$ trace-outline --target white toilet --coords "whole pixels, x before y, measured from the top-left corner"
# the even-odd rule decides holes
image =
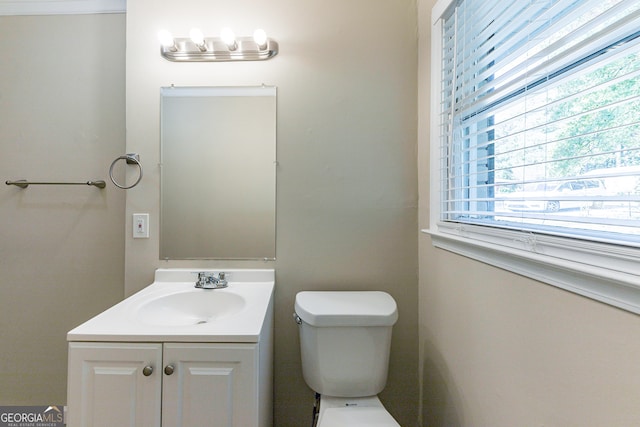
[[[303,376],[308,386],[314,390],[319,398],[314,413],[314,427],[396,427],[400,426],[384,407],[377,396],[386,385],[392,328],[398,318],[396,302],[388,293],[373,291],[340,291],[334,292],[318,291],[312,292],[306,291],[296,294],[294,318],[299,325]]]

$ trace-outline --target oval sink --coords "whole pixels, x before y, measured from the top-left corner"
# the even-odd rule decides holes
[[[239,312],[245,304],[244,298],[236,294],[211,290],[190,290],[190,291],[171,294],[154,299],[141,305],[138,311],[138,319],[146,324],[164,326],[189,326],[208,323]]]

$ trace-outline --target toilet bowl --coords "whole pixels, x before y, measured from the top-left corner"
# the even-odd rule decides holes
[[[401,427],[383,405],[377,396],[361,398],[339,398],[328,396],[322,396],[320,400],[320,405],[316,427]]]
[[[299,326],[303,377],[308,386],[319,396],[314,413],[314,426],[319,427],[400,427],[384,406],[377,396],[386,385],[392,328],[398,318],[396,302],[388,293],[375,291],[340,291],[334,292],[320,291],[312,292],[306,291],[296,294],[294,317]]]

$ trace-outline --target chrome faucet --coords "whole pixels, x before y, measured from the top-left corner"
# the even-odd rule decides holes
[[[228,286],[228,282],[225,278],[226,274],[223,272],[218,273],[218,277],[215,276],[215,273],[199,272],[198,275],[198,279],[195,285],[196,288],[207,289],[216,289],[225,288]]]

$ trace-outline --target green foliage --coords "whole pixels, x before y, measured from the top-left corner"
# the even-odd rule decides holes
[[[550,164],[549,176],[558,177],[578,175],[594,169],[640,165],[640,55],[632,54],[601,67],[578,75],[557,88],[556,99],[563,100],[549,108],[549,117],[555,124],[546,130],[556,140],[552,152],[552,157],[555,161]]]

